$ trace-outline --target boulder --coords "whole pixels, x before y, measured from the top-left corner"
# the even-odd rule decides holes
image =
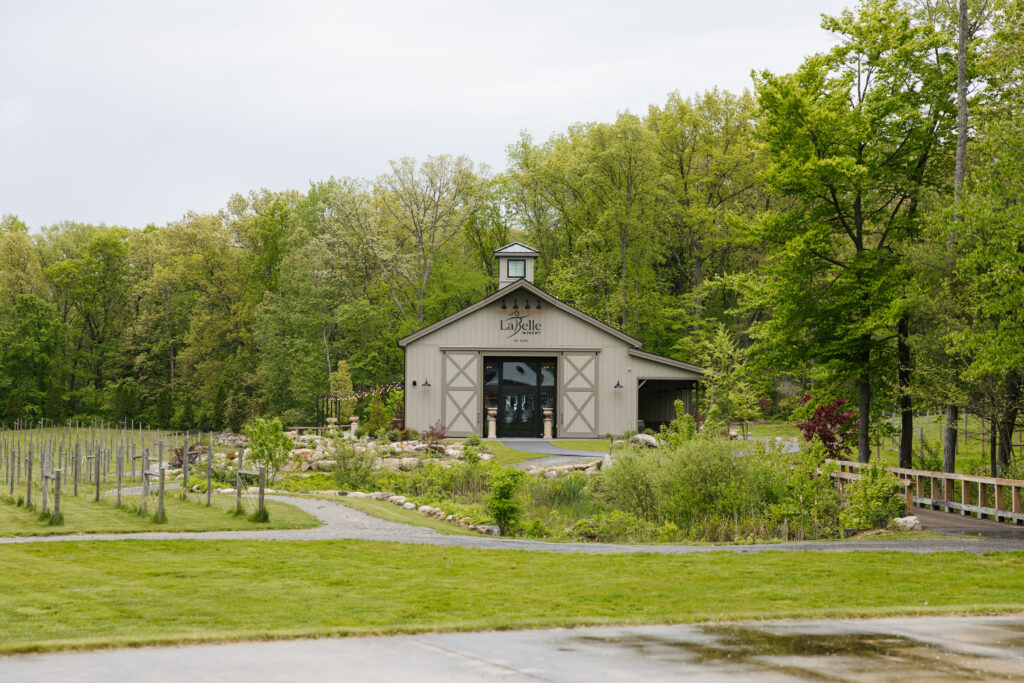
[[[548,470],[544,471],[543,476],[547,479],[555,479],[558,475],[558,471],[553,469]]]
[[[394,494],[382,492],[374,492],[370,494],[369,493],[369,497],[375,500],[386,501]]]
[[[450,447],[445,450],[445,455],[449,457],[458,458],[462,458],[463,452],[461,448],[454,447]]]
[[[489,453],[481,453],[480,456],[480,460],[485,462],[490,460],[494,457],[493,454]]]
[[[430,514],[433,509],[431,506],[427,505],[422,505],[417,508],[418,512],[425,514]]]
[[[659,444],[656,438],[648,434],[641,433],[630,437],[629,442],[636,444],[643,445],[649,448],[657,448]]]
[[[429,446],[423,443],[418,443],[411,449],[416,452],[424,452],[428,450]]]
[[[612,454],[608,454],[603,457],[601,463],[601,468],[604,469],[610,467],[614,462],[614,457]]]
[[[904,517],[894,518],[891,522],[892,527],[899,531],[908,531],[921,530],[921,524],[919,518],[916,516],[908,516]]]
[[[406,502],[403,504],[403,508],[407,510],[414,510],[416,509],[416,505],[414,503],[410,502]]]
[[[482,532],[488,535],[496,536],[500,535],[500,530],[498,526],[492,525],[487,525],[482,527]]]
[[[407,498],[405,496],[397,495],[393,495],[387,500],[390,502],[397,505],[403,505],[407,502]]]
[[[356,491],[357,492],[347,492],[347,496],[354,498],[369,498],[371,495],[364,492],[360,492]]]
[[[402,470],[408,471],[414,469],[418,466],[419,460],[417,457],[404,457],[400,459],[399,468]]]
[[[463,528],[469,528],[471,521],[472,521],[470,517],[464,517],[457,520],[457,525]]]
[[[291,451],[291,456],[294,458],[310,459],[314,452],[312,449],[306,448],[296,448]]]

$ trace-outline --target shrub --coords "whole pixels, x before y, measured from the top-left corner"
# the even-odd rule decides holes
[[[371,398],[367,410],[366,426],[370,433],[375,433],[382,429],[386,429],[390,427],[390,420],[387,414],[384,402],[380,394],[376,392]]]
[[[362,426],[360,426],[355,429],[354,434],[355,438],[362,438],[368,434],[368,430]]]
[[[523,471],[512,468],[505,468],[502,472],[493,478],[491,484],[491,492],[485,504],[485,509],[499,528],[502,535],[508,535],[518,530],[520,520],[523,513],[522,505],[518,498],[519,489],[524,477]]]
[[[648,522],[633,515],[619,510],[615,510],[607,514],[601,514],[580,520],[569,529],[568,535],[575,540],[597,542],[644,542],[654,540],[660,540],[661,535],[659,526]]]
[[[388,431],[386,435],[389,442],[397,442],[403,440],[402,437],[401,430],[393,429]]]
[[[333,449],[333,453],[337,461],[335,472],[335,478],[339,487],[348,490],[360,490],[371,487],[375,482],[375,476],[372,466],[376,456],[367,452],[361,453],[356,449],[355,445],[348,441],[335,439]]]
[[[408,429],[407,431],[409,440],[419,440],[421,436],[419,431],[415,429]]]
[[[852,444],[859,424],[854,418],[854,410],[843,408],[847,403],[847,399],[839,399],[833,403],[817,407],[809,418],[795,423],[803,433],[804,440],[810,442],[817,438],[824,448],[829,458],[838,459],[846,459],[852,449]],[[804,394],[803,403],[810,401],[810,394]]]
[[[903,485],[897,477],[883,467],[877,466],[869,466],[861,469],[861,477],[847,487],[843,509],[840,514],[840,519],[844,528],[853,529],[870,529],[886,527],[891,519],[902,514],[904,510],[904,502],[901,496]]]
[[[272,477],[282,465],[287,462],[294,444],[293,440],[283,432],[280,420],[276,417],[271,419],[255,418],[246,424],[245,430],[252,452],[248,458],[259,465],[267,467],[269,473]]]
[[[435,444],[443,440],[447,437],[447,429],[443,422],[440,419],[428,428],[423,435],[423,439],[430,444]]]
[[[468,446],[479,447],[482,443],[480,435],[474,433],[465,439],[465,444]]]

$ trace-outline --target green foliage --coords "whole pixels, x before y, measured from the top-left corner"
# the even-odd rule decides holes
[[[485,508],[503,535],[513,534],[518,530],[523,512],[523,507],[519,497],[519,492],[522,485],[524,476],[522,471],[512,468],[505,468],[491,480],[491,490],[485,504]]]
[[[252,452],[249,458],[258,464],[267,468],[271,477],[287,462],[294,444],[292,439],[284,433],[280,420],[276,418],[255,418],[247,423],[245,429]]]
[[[351,441],[335,438],[333,446],[333,455],[337,462],[335,473],[336,482],[341,489],[358,491],[371,488],[375,480],[375,472],[371,469],[377,456],[367,451],[360,452]]]
[[[753,444],[744,451],[738,451],[731,442],[699,439],[682,442],[667,452],[624,452],[616,455],[612,466],[603,468],[596,484],[598,495],[611,507],[656,525],[673,523],[685,537],[712,540],[734,540],[750,536],[763,539],[777,537],[785,527],[793,537],[832,537],[838,533],[838,500],[828,478],[819,476],[816,469],[820,453],[788,455],[764,449],[761,444]]]
[[[337,366],[337,370],[330,375],[330,392],[339,395],[349,395],[353,393],[353,386],[348,363],[344,360],[339,360]],[[339,420],[343,422],[347,421],[349,417],[353,415],[355,410],[357,399],[353,398],[340,401],[339,414],[340,412]]]
[[[861,477],[846,487],[844,504],[839,518],[844,528],[855,529],[870,529],[886,527],[891,519],[901,515],[904,510],[904,502],[901,496],[903,487],[898,478],[883,467],[871,465],[860,469]]]
[[[475,447],[479,447],[482,442],[480,435],[473,433],[465,439],[465,445]]]
[[[390,420],[388,417],[383,399],[379,393],[374,393],[371,398],[367,410],[367,415],[365,425],[369,433],[374,434],[383,429],[387,429],[390,425]]]
[[[746,361],[747,350],[741,348],[722,322],[714,326],[712,333],[702,342],[699,351],[699,360],[707,371],[706,379],[709,384],[707,416],[710,421],[745,422],[758,416],[757,397],[751,378],[751,369]]]

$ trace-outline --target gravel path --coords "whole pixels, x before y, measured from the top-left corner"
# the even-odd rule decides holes
[[[793,550],[805,550],[829,552],[868,551],[894,551],[914,553],[965,552],[976,554],[994,551],[1024,551],[1024,538],[971,539],[961,538],[911,540],[876,540],[833,542],[796,542],[743,545],[636,545],[593,543],[555,543],[536,540],[441,534],[429,528],[412,526],[378,519],[339,503],[329,501],[267,495],[268,499],[291,504],[315,516],[323,522],[323,526],[307,529],[252,531],[188,532],[153,532],[122,534],[87,534],[0,538],[0,544],[79,541],[110,541],[130,539],[153,540],[246,540],[311,541],[351,539],[505,550],[523,550],[562,553],[606,554],[627,553],[684,554],[722,551],[742,553]]]

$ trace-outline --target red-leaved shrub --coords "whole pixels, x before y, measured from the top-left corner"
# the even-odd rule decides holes
[[[853,441],[859,424],[854,418],[854,410],[845,408],[848,401],[844,399],[839,399],[830,404],[819,406],[809,418],[795,423],[802,432],[804,439],[809,442],[817,436],[829,457],[835,459],[846,459],[852,448]],[[802,405],[810,401],[810,394],[804,394]]]

